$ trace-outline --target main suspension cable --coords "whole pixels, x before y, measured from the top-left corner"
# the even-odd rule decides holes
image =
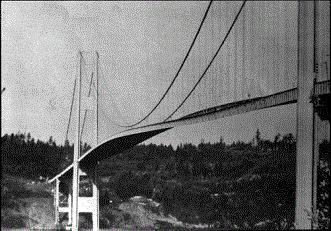
[[[153,108],[147,115],[137,122],[133,124],[129,125],[119,125],[117,126],[122,127],[129,128],[135,126],[141,123],[149,117],[156,109],[161,103],[165,97],[168,93],[170,89],[173,85],[184,65],[191,51],[200,32],[206,18],[209,10],[213,1],[214,0],[211,0],[206,10],[203,18],[198,29],[192,42],[187,53],[178,70],[176,74],[172,80],[170,84],[158,102]]]
[[[208,70],[224,44],[228,37],[238,18],[243,9],[246,2],[246,0],[244,0],[236,16],[222,42],[211,60],[203,73],[200,77],[199,79],[191,90],[185,98],[173,112],[162,122],[164,122],[166,121],[174,115],[182,106],[190,96],[196,88],[203,78]]]

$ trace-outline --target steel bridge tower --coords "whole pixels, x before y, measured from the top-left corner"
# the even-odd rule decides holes
[[[320,95],[315,90],[318,83],[318,71],[320,65],[318,57],[320,57],[319,50],[320,45],[318,35],[320,31],[318,14],[322,7],[319,1],[298,1],[298,69],[297,74],[298,78],[297,87],[298,91],[297,108],[297,139],[296,178],[296,195],[295,218],[295,225],[296,229],[312,229],[317,228],[314,224],[312,217],[317,211],[317,173],[319,158],[317,139],[317,133],[321,132],[316,128],[316,123],[319,119],[331,121],[329,114],[325,116],[327,108],[327,102],[330,98],[330,94]],[[330,80],[329,73],[326,79]]]
[[[80,52],[80,72],[75,85],[78,87],[78,95],[76,117],[77,116],[75,133],[76,135],[74,146],[73,171],[71,177],[62,177],[60,182],[60,177],[55,180],[55,221],[57,225],[59,221],[59,213],[63,212],[68,214],[68,223],[67,228],[70,230],[78,230],[79,222],[79,213],[91,213],[92,215],[93,231],[99,230],[99,196],[98,173],[98,161],[96,161],[87,166],[82,166],[79,162],[79,158],[81,155],[81,123],[80,119],[81,115],[81,111],[89,110],[94,112],[93,137],[94,135],[94,147],[98,146],[99,140],[98,135],[98,74],[99,56],[97,51],[95,55],[96,64],[92,73],[91,82],[93,79],[95,87],[94,96],[84,96],[81,93],[82,67],[82,52]],[[89,179],[92,185],[92,196],[87,197],[79,195],[79,187],[81,180],[84,176]],[[67,188],[68,206],[66,207],[61,207],[59,198],[60,188],[60,183]],[[92,77],[95,72],[95,78]]]

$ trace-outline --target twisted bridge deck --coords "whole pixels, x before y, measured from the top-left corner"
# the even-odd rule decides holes
[[[298,98],[298,92],[297,88],[293,88],[293,89],[262,97],[239,101],[227,104],[209,108],[193,113],[178,119],[167,121],[129,129],[115,135],[108,140],[87,152],[79,158],[80,165],[82,169],[88,169],[99,161],[120,153],[152,137],[168,130],[172,128],[187,125],[209,121],[253,111],[267,108],[296,103]],[[321,95],[330,94],[330,80],[316,83],[314,91],[316,95]],[[52,182],[59,177],[66,177],[71,176],[73,164],[72,164],[63,171],[48,182]]]

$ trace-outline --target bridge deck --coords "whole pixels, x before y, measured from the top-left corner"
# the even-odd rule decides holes
[[[198,123],[209,121],[257,110],[283,105],[295,103],[297,102],[298,95],[297,88],[296,88],[266,96],[257,98],[239,101],[202,110],[188,115],[181,118],[165,122],[157,123],[130,129],[124,131],[115,135],[108,140],[102,143],[98,146],[90,150],[79,158],[80,166],[88,172],[89,168],[99,161],[120,153],[154,136],[174,127],[176,127]],[[322,82],[315,84],[315,92],[317,95],[330,94],[330,80]],[[67,177],[71,175],[73,164],[71,164],[59,174],[50,180],[49,183],[60,177]]]

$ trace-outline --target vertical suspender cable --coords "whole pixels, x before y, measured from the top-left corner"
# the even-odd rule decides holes
[[[71,119],[73,106],[75,93],[76,87],[76,83],[77,79],[75,78],[74,84],[72,97],[70,109],[69,118],[68,122],[67,127],[65,138],[65,143],[68,139],[68,135]]]
[[[85,124],[87,113],[87,109],[85,109],[83,120],[82,127],[80,135],[80,136],[82,140],[82,136],[84,129]],[[91,90],[93,78],[93,71],[91,74],[89,89],[87,97],[90,97]]]
[[[227,59],[226,66],[227,64],[226,69],[226,88],[227,90],[226,95],[229,96],[230,88],[230,60],[231,56],[230,58],[230,43],[227,43]],[[226,21],[226,22],[230,21],[228,19],[228,10],[227,10],[225,15],[226,15],[227,20]]]
[[[153,113],[163,100],[168,93],[170,89],[179,75],[179,74],[183,67],[193,47],[198,36],[206,18],[208,14],[210,8],[213,1],[211,0],[206,10],[202,20],[197,31],[193,40],[186,55],[179,68],[175,76],[172,80],[170,84],[161,98],[158,102],[148,114],[143,118],[137,122],[133,124],[129,125],[120,125],[120,127],[125,127],[127,128],[132,127],[139,124],[145,120]]]
[[[193,92],[201,81],[207,72],[210,67],[217,56],[220,50],[223,46],[233,28],[241,12],[245,5],[246,1],[246,0],[242,2],[242,4],[231,25],[227,33],[222,42],[215,53],[213,57],[206,68],[201,76],[189,93],[177,108],[164,120],[164,122],[168,120],[172,115],[176,113],[181,106],[183,105]]]
[[[97,58],[96,63],[96,142],[98,146],[99,140],[99,117],[98,113],[99,107],[99,54],[97,51],[96,54]]]
[[[234,28],[234,101],[238,100],[237,99],[237,91],[238,83],[237,85],[238,78],[237,74],[238,74],[237,55],[237,49],[238,51],[237,46],[238,45],[237,42],[238,32],[237,28]]]
[[[242,59],[242,83],[241,96],[243,100],[245,96],[246,81],[245,70],[245,57],[246,59],[245,50],[246,46],[245,39],[245,9],[243,9],[242,16],[243,20],[242,18],[243,25],[242,30],[242,54],[243,52]]]
[[[254,4],[256,4],[256,2],[251,2],[250,19],[250,41],[251,41],[250,48],[250,75],[251,77],[249,83],[249,94],[248,92],[249,97],[255,95],[255,86],[251,84],[254,78],[252,78],[255,72],[254,59],[255,41],[255,27],[253,18],[254,12]]]

